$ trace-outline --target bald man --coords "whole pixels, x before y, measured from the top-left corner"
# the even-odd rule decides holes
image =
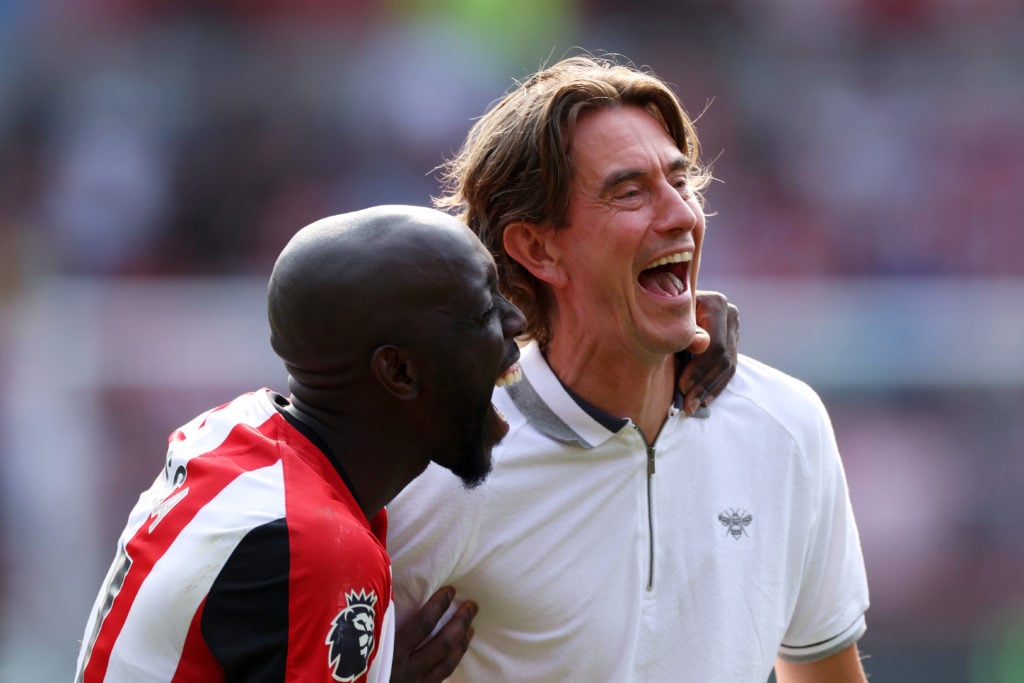
[[[484,480],[491,466],[491,450],[509,428],[490,403],[493,386],[514,382],[518,375],[516,336],[524,330],[523,314],[499,293],[494,260],[464,223],[433,209],[389,205],[326,218],[301,229],[281,252],[269,280],[268,299],[271,345],[288,370],[289,398],[264,388],[203,413],[171,434],[163,470],[132,511],[86,629],[78,663],[77,681],[386,681],[390,677],[395,633],[384,505],[432,462],[452,471],[468,488]],[[427,678],[438,680],[450,673],[465,651],[476,606],[466,602],[453,620],[417,651],[399,654],[429,661]],[[453,592],[445,588],[426,605],[412,642],[420,642],[452,602]]]

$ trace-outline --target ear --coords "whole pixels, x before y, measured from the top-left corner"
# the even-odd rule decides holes
[[[420,385],[418,380],[419,370],[415,363],[414,354],[403,348],[390,345],[386,345],[376,348],[371,357],[371,371],[385,391],[399,400],[408,401],[416,398],[420,390]]]
[[[528,270],[535,277],[554,287],[562,287],[568,280],[560,256],[560,251],[554,239],[555,230],[533,223],[521,221],[508,224],[503,231],[503,242],[505,250],[511,258]]]

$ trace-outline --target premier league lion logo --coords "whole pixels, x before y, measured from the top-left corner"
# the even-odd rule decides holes
[[[332,677],[338,681],[354,681],[367,670],[369,660],[375,646],[374,634],[376,594],[372,591],[367,592],[362,590],[358,592],[353,591],[346,594],[347,606],[340,611],[333,621],[325,642],[329,646],[328,663],[332,671]]]

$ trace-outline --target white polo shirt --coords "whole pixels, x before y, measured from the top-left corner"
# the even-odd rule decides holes
[[[453,584],[460,597],[480,604],[473,641],[452,681],[534,681],[739,682],[764,683],[777,656],[798,660],[823,658],[849,646],[864,634],[868,592],[860,544],[830,420],[818,396],[804,383],[742,355],[737,372],[705,418],[691,418],[672,407],[652,450],[630,420],[616,431],[601,425],[569,395],[533,343],[522,352],[523,382],[495,392],[495,403],[509,419],[511,431],[494,451],[494,471],[484,484],[467,492],[449,472],[433,465],[390,504],[388,546],[393,563],[395,600],[400,624],[439,587]]]

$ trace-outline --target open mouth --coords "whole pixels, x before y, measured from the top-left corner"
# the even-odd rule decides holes
[[[492,444],[496,444],[502,440],[509,430],[507,419],[492,403],[489,413],[489,430]],[[518,359],[501,372],[495,382],[495,387],[508,387],[520,381],[524,377]]]
[[[501,372],[494,385],[498,387],[510,386],[516,383],[522,379],[523,374],[518,361],[517,361]]]
[[[657,259],[644,268],[638,277],[638,283],[645,290],[658,296],[672,298],[682,296],[688,292],[689,269],[692,258],[692,252],[676,252]]]

